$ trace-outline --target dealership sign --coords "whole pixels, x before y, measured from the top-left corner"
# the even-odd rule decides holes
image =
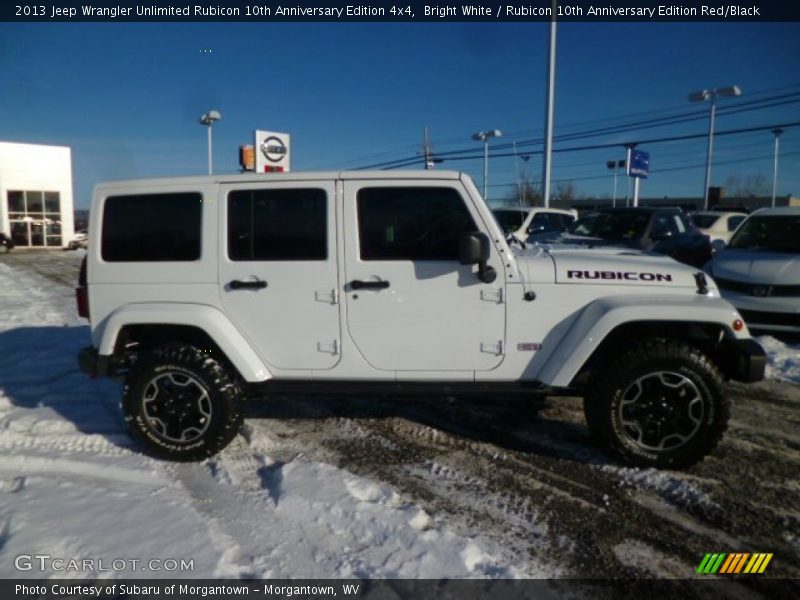
[[[649,153],[637,150],[631,150],[630,155],[630,159],[628,163],[628,174],[630,177],[643,178],[648,178],[649,172],[650,158]]]
[[[290,134],[268,131],[256,130],[255,135],[255,158],[256,160],[255,171],[259,173],[270,172],[286,172],[290,171]]]

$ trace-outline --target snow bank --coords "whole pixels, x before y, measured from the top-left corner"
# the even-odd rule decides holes
[[[762,336],[756,338],[766,351],[768,355],[767,378],[782,380],[800,384],[800,344],[785,344],[770,336]]]

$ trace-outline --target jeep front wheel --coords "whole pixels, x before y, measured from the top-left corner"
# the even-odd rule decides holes
[[[127,377],[123,391],[122,408],[126,422],[134,437],[143,443],[148,453],[160,458],[179,461],[191,461],[202,460],[219,452],[235,437],[243,419],[239,407],[238,388],[219,362],[194,346],[179,344],[171,344],[142,355]]]
[[[679,341],[652,339],[635,345],[594,378],[584,401],[584,410],[591,434],[627,463],[648,467],[686,467],[698,462],[715,447],[727,426],[730,406],[722,391],[722,376],[707,356],[695,347]]]

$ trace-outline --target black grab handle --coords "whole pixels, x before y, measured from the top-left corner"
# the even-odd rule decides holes
[[[262,289],[267,287],[267,282],[262,280],[254,281],[248,281],[234,280],[229,283],[229,285],[232,290],[247,289]]]
[[[370,281],[354,280],[350,282],[351,287],[355,290],[364,289],[385,289],[390,287],[390,282],[385,280],[377,281]]]

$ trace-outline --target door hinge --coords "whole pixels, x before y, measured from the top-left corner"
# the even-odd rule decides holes
[[[488,289],[481,290],[481,299],[484,301],[494,302],[499,304],[503,303],[504,299],[503,288],[495,288],[486,290]]]
[[[339,355],[339,340],[337,339],[330,342],[325,342],[317,341],[317,347],[318,351],[334,355]]]
[[[334,289],[329,290],[315,290],[315,300],[318,302],[322,302],[330,304],[338,304],[338,290]]]
[[[497,342],[493,342],[489,343],[483,342],[480,345],[480,352],[485,353],[496,355],[503,355],[503,340],[498,340]]]

